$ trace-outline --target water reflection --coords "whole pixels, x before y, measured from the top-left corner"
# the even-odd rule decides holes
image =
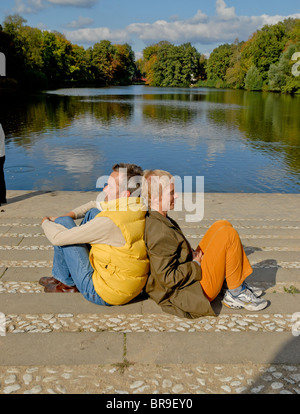
[[[300,187],[300,98],[276,94],[226,90],[151,88],[140,86],[96,89],[66,89],[28,96],[1,97],[0,108],[0,120],[6,132],[6,180],[8,189],[79,190],[93,190],[98,177],[109,172],[112,164],[118,161],[138,163],[145,168],[160,168],[168,170],[177,175],[204,175],[206,192],[298,192]],[[17,166],[27,166],[23,170]]]

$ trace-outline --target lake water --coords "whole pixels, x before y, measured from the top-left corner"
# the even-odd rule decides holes
[[[64,190],[96,190],[97,177],[111,173],[111,165],[117,162],[129,162],[139,164],[145,169],[163,169],[181,177],[192,176],[194,185],[196,176],[204,176],[205,192],[262,192],[299,193],[300,186],[300,97],[285,96],[279,94],[198,88],[191,89],[154,88],[139,85],[126,87],[62,89],[22,97],[0,98],[0,120],[6,133],[6,153],[5,176],[8,189]]]

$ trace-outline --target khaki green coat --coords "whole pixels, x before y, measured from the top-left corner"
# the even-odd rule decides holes
[[[197,318],[203,316],[215,316],[209,301],[203,292],[200,282],[202,277],[201,268],[198,263],[193,261],[192,249],[177,223],[172,218],[166,217],[155,211],[149,211],[146,216],[145,233],[145,241],[150,263],[150,274],[146,286],[146,292],[155,302],[161,306],[164,311],[181,317],[192,318]]]

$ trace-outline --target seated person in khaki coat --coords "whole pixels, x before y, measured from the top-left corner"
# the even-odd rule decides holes
[[[115,164],[108,180],[108,184],[103,190],[106,196],[104,201],[100,203],[102,211],[98,210],[96,200],[75,209],[64,217],[44,217],[42,223],[43,229],[48,239],[54,246],[54,256],[52,273],[53,277],[44,277],[40,279],[40,284],[45,286],[45,292],[58,292],[62,293],[81,292],[87,300],[100,305],[124,305],[140,294],[145,285],[149,270],[149,262],[144,241],[144,233],[146,208],[138,195],[142,178],[142,168],[132,164]],[[73,220],[84,217],[82,223],[78,227]],[[131,186],[134,181],[137,186]]]
[[[168,211],[174,209],[174,204],[177,197],[174,187],[174,180],[171,174],[165,171],[157,170],[145,172],[142,193],[149,210],[146,216],[145,241],[150,262],[150,274],[145,289],[149,296],[160,305],[164,311],[183,317],[192,318],[214,314],[210,304],[217,296],[221,290],[225,279],[227,283],[228,289],[223,300],[223,304],[231,308],[244,308],[251,311],[263,310],[269,302],[258,297],[264,292],[256,288],[250,287],[244,280],[253,272],[237,232],[228,221],[218,221],[212,225],[194,251],[176,222],[167,215]]]

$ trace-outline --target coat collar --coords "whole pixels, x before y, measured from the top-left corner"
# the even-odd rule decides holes
[[[147,213],[148,216],[152,218],[154,218],[164,223],[169,227],[177,227],[175,228],[181,231],[181,230],[179,226],[176,221],[167,215],[166,217],[162,215],[162,214],[155,210],[149,210]]]

